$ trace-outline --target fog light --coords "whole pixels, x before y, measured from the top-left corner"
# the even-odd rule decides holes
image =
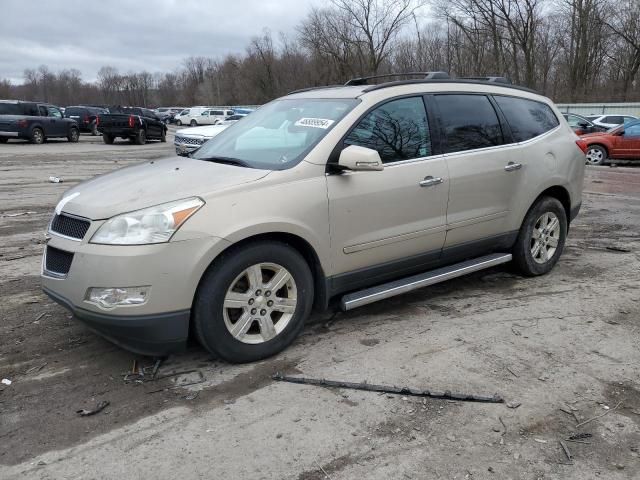
[[[141,305],[147,302],[151,286],[143,286],[139,287],[122,287],[100,288],[90,288],[87,292],[86,301],[97,305],[102,308],[109,309],[119,306],[124,306]]]

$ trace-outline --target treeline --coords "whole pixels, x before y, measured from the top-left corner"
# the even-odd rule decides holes
[[[301,23],[293,37],[273,36],[268,30],[251,40],[244,53],[221,58],[189,57],[175,71],[168,73],[130,72],[125,74],[110,66],[101,67],[96,82],[83,82],[80,71],[72,69],[53,72],[46,66],[25,70],[23,83],[19,86],[0,79],[0,98],[38,99],[62,105],[77,103],[142,105],[147,106],[260,104],[297,88],[344,83],[349,78],[370,74],[397,72],[444,70],[455,76],[501,75],[511,78],[514,83],[536,89],[560,102],[605,101],[640,101],[640,0],[330,0],[328,7],[313,9]]]

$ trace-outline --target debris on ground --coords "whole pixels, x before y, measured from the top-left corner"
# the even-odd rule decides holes
[[[606,246],[605,248],[608,250],[618,252],[626,253],[630,253],[631,251],[631,250],[626,248],[615,246]]]
[[[563,451],[569,462],[572,462],[573,458],[571,453],[567,446],[563,441],[559,441],[560,446],[561,446]]]
[[[4,378],[3,378],[0,383],[4,384],[5,385],[10,386],[12,383],[12,381],[8,379]]]
[[[56,176],[50,176],[49,178],[49,182],[52,183],[62,183],[63,181],[62,179]]]
[[[522,405],[522,403],[517,401],[509,401],[511,402],[507,402],[506,405],[508,408],[515,409]]]
[[[97,404],[95,408],[89,410],[85,409],[77,410],[76,413],[81,416],[91,416],[96,414],[100,412],[106,408],[110,403],[109,401],[102,401]]]
[[[580,440],[588,438],[591,438],[593,435],[591,433],[587,433],[585,432],[583,433],[579,433],[572,435],[568,437],[568,440]]]
[[[329,388],[341,388],[395,394],[410,396],[427,397],[452,400],[491,403],[503,403],[504,399],[500,395],[496,394],[491,396],[451,392],[452,391],[438,391],[422,390],[406,387],[401,387],[370,384],[365,382],[361,383],[348,382],[309,378],[305,377],[294,377],[282,375],[279,371],[271,377],[277,381],[318,386]]]
[[[25,374],[28,375],[28,374],[37,373],[45,367],[48,363],[49,362],[44,362],[43,364],[35,366],[32,367],[27,370],[26,370]]]
[[[609,413],[618,409],[622,402],[620,401],[614,408],[606,410],[605,412],[600,415],[596,416],[584,421],[576,425],[576,429],[592,421],[600,418],[608,414]]]
[[[34,214],[37,212],[31,211],[24,211],[26,212],[7,213],[2,215],[2,217],[7,218],[12,218],[27,215]]]

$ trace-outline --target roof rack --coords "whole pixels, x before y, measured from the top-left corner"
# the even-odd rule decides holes
[[[451,78],[447,72],[439,71],[435,71],[433,72],[417,72],[397,73],[376,75],[354,78],[347,81],[344,85],[347,86],[354,86],[367,85],[369,80],[373,79],[393,77],[404,76],[423,76],[423,78],[428,80],[445,79]]]

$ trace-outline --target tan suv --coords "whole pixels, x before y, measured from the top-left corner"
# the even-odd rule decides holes
[[[428,78],[369,85],[361,78],[342,86],[301,90],[271,102],[209,141],[188,158],[174,157],[126,168],[93,179],[68,190],[56,207],[42,264],[43,290],[98,333],[131,350],[148,354],[165,354],[185,346],[190,329],[208,351],[232,362],[254,361],[282,350],[296,338],[313,308],[326,309],[334,298],[346,310],[510,260],[525,276],[549,273],[561,255],[570,221],[577,215],[581,202],[585,158],[578,139],[551,101],[527,89],[489,81],[450,79],[439,73]]]

